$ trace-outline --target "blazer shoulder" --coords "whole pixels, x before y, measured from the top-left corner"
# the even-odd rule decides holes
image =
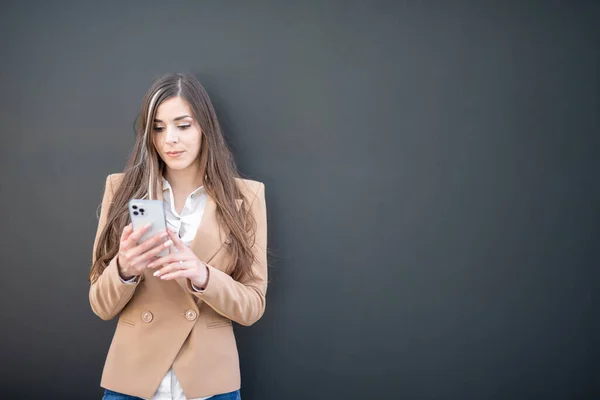
[[[117,189],[120,185],[123,179],[124,175],[124,173],[116,173],[108,175],[106,183],[107,186],[111,191],[114,194]]]
[[[236,178],[236,182],[238,186],[246,198],[248,200],[252,202],[255,197],[259,194],[260,189],[264,187],[264,183],[255,180]]]
[[[245,194],[253,194],[257,192],[257,191],[265,184],[259,181],[248,179],[236,178],[236,182],[240,188],[241,190],[245,192]]]

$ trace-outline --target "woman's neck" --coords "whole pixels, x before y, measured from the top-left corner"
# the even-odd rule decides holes
[[[196,168],[188,168],[184,170],[174,170],[168,169],[164,172],[164,176],[171,186],[174,192],[181,193],[190,193],[204,184],[203,179],[204,178],[200,167]]]

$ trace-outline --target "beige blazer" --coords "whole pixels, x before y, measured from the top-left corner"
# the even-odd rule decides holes
[[[267,286],[267,223],[264,184],[255,181],[238,179],[238,184],[245,195],[257,224],[255,248],[257,260],[252,267],[256,278],[236,281],[226,272],[229,262],[228,239],[217,223],[215,202],[209,195],[197,234],[190,246],[199,259],[209,265],[209,280],[204,293],[194,292],[188,279],[164,281],[153,276],[151,270],[146,270],[137,284],[124,284],[120,279],[114,258],[99,278],[90,288],[89,297],[93,312],[106,321],[118,316],[118,323],[106,359],[101,382],[103,388],[143,398],[151,398],[168,369],[172,366],[187,398],[203,397],[237,390],[241,387],[238,354],[231,321],[248,326],[260,319],[264,312]],[[114,174],[107,177],[94,248],[94,254],[99,236],[106,222],[108,209],[114,194],[124,174]]]

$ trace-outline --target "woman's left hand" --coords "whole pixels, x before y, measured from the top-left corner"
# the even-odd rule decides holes
[[[154,275],[164,280],[170,280],[183,277],[188,279],[198,288],[204,288],[207,283],[208,274],[208,270],[205,264],[200,261],[192,250],[179,238],[177,234],[167,229],[170,238],[178,251],[177,253],[172,253],[166,256],[158,258],[148,264],[149,268],[163,267],[155,271]]]

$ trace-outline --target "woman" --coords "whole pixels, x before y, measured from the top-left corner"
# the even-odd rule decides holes
[[[107,357],[100,385],[106,389],[104,399],[239,399],[240,379],[239,362],[232,321],[248,326],[256,322],[264,314],[267,283],[266,231],[267,227],[264,185],[259,182],[240,179],[222,133],[212,104],[205,90],[193,76],[185,74],[170,74],[156,80],[144,98],[134,148],[123,174],[108,175],[93,252],[93,263],[90,274],[90,303],[95,314],[106,321],[119,315],[117,327]],[[158,199],[164,201],[168,230],[138,245],[137,241],[149,227],[133,232],[128,215],[128,200],[141,198]],[[171,249],[168,256],[157,256],[166,247]]]

